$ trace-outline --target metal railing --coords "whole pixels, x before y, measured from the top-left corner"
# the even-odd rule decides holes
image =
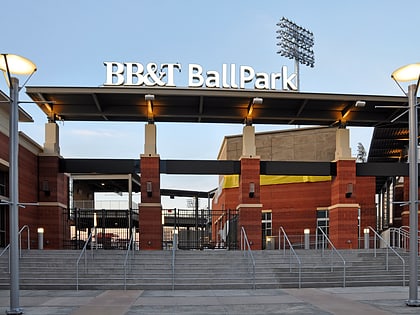
[[[251,247],[248,240],[246,232],[244,228],[245,227],[241,227],[241,249],[244,253],[244,257],[247,257],[248,261],[248,263],[250,263],[252,267],[252,271],[253,287],[254,291],[256,289],[255,278],[255,260],[252,253]]]
[[[402,226],[399,228],[389,228],[390,237],[390,241],[389,243],[391,247],[397,248],[401,248],[409,252],[410,227],[408,226]],[[418,249],[420,249],[420,236],[420,231],[418,231]]]
[[[124,290],[126,290],[127,282],[127,267],[130,267],[131,269],[131,261],[134,257],[134,239],[135,233],[132,233],[131,237],[130,238],[126,252],[125,258],[123,266],[124,270]],[[131,252],[131,256],[130,254]]]
[[[329,245],[330,249],[331,249],[330,253],[331,263],[331,272],[333,272],[333,265],[334,267],[333,260],[333,253],[337,254],[338,258],[339,257],[343,264],[343,287],[346,287],[346,262],[344,258],[337,250],[333,244],[324,231],[321,227],[318,227],[318,230],[321,232],[322,238],[323,236],[322,241],[326,240]],[[323,244],[321,251],[322,249],[322,255],[324,255],[325,247]]]
[[[405,261],[402,256],[397,253],[384,238],[379,235],[371,226],[367,226],[374,234],[374,256],[377,257],[377,238],[379,238],[386,246],[386,253],[385,257],[386,263],[386,269],[388,272],[389,268],[389,249],[402,261],[403,281],[403,286],[405,286]]]
[[[82,250],[77,260],[76,265],[76,289],[78,292],[79,288],[79,263],[82,257],[84,256],[84,260],[85,272],[87,271],[87,257],[86,253],[87,249],[87,246],[92,239],[93,233],[92,231],[89,235],[88,239],[86,240]],[[93,257],[93,245],[91,241],[91,246],[90,246],[92,254],[92,259]]]
[[[26,228],[27,232],[27,250],[30,250],[30,230],[28,225],[24,225],[19,231],[19,249],[20,257],[22,257],[22,233]]]
[[[22,258],[22,246],[21,235],[24,230],[27,229],[27,249],[30,250],[30,232],[29,227],[28,225],[24,225],[19,231],[18,233],[19,235],[19,257]],[[5,254],[7,250],[9,250],[8,269],[8,273],[10,273],[10,244],[8,244],[2,251],[0,254],[0,258],[3,254]]]
[[[293,256],[296,260],[298,265],[298,285],[300,289],[301,287],[301,264],[302,266],[301,260],[294,249],[283,227],[279,227],[279,249],[281,248],[280,244],[281,240],[281,233],[283,233],[283,254],[285,257],[286,253],[286,241],[289,246],[289,255],[290,259],[289,262],[290,272],[292,272],[292,258]]]
[[[0,254],[0,257],[4,255],[2,254],[5,254],[7,250],[9,250],[8,261],[8,273],[10,273],[10,249],[9,251],[10,247],[10,244],[8,244],[3,250]]]
[[[172,290],[176,289],[175,288],[175,267],[176,251],[178,247],[178,235],[177,230],[174,230],[173,238],[172,243],[172,260],[171,264],[172,272]]]

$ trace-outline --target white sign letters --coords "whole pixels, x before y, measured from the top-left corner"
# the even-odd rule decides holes
[[[250,66],[238,66],[235,64],[222,64],[221,72],[214,70],[205,71],[201,65],[197,64],[188,64],[188,87],[199,88],[204,87],[208,88],[241,89],[252,88],[260,90],[297,90],[296,80],[297,76],[295,73],[289,74],[286,66],[282,66],[281,71],[271,73],[257,72]],[[176,87],[176,74],[180,73],[182,69],[181,63],[164,63],[159,65],[155,63],[149,63],[145,65],[135,62],[104,62],[106,69],[106,80],[103,86],[157,86]]]

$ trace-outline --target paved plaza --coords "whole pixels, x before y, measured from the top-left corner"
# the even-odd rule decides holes
[[[20,304],[25,314],[32,315],[79,315],[83,314],[94,315],[98,314],[102,315],[167,314],[188,314],[192,315],[205,314],[312,314],[367,314],[371,315],[390,314],[420,314],[420,308],[406,306],[405,301],[408,297],[408,287],[354,287],[353,288],[291,289],[249,290],[179,290],[171,291],[149,290],[129,290],[125,291],[111,290],[83,290],[79,291],[67,290],[20,290]],[[9,307],[9,290],[0,290],[0,314],[4,314]]]

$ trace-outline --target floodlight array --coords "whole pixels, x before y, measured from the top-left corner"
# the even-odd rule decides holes
[[[283,17],[277,25],[281,28],[277,32],[278,36],[276,38],[281,41],[276,44],[281,47],[277,53],[287,58],[295,60],[300,63],[308,66],[313,67],[315,62],[314,55],[312,48],[314,44],[314,37],[313,33],[306,29]]]

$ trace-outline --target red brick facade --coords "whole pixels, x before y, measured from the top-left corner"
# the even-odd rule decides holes
[[[59,156],[43,156],[40,148],[35,145],[32,146],[32,150],[27,149],[24,145],[19,145],[19,159],[18,163],[19,167],[19,202],[25,206],[19,208],[19,226],[28,225],[30,233],[31,248],[38,248],[38,239],[37,230],[40,226],[44,228],[44,249],[56,249],[63,248],[65,235],[69,235],[70,225],[68,215],[68,178],[63,173],[59,173]],[[0,133],[0,146],[5,149],[0,150],[0,158],[8,162],[8,137]],[[22,235],[22,247],[26,249],[26,230]],[[7,216],[6,221],[6,232],[9,228],[8,209],[6,209]],[[9,243],[9,235],[6,233],[6,243]],[[21,136],[20,142],[26,140],[25,136]],[[29,205],[35,203],[39,205]],[[8,194],[7,189],[5,198]]]
[[[162,249],[163,231],[162,223],[160,187],[160,158],[157,156],[141,156],[141,203],[139,206],[139,217],[140,249],[146,249],[157,250]]]
[[[375,177],[356,177],[356,169],[354,160],[337,161],[337,176],[333,176],[330,181],[309,182],[256,186],[254,198],[248,198],[249,181],[260,182],[255,178],[257,166],[252,166],[252,162],[241,160],[241,169],[240,184],[238,188],[225,188],[215,204],[213,204],[213,209],[234,209],[239,207],[240,213],[240,226],[246,227],[247,234],[252,235],[253,249],[260,249],[263,242],[261,227],[261,211],[266,210],[272,211],[272,235],[277,235],[279,228],[283,227],[288,235],[303,235],[304,229],[310,229],[311,234],[315,234],[317,223],[317,210],[327,210],[329,214],[329,237],[337,248],[357,248],[360,230],[368,226],[376,227],[375,182]],[[259,159],[244,159],[253,160],[256,164]],[[240,206],[236,205],[239,196]],[[360,209],[360,225],[359,222],[359,207]]]
[[[254,249],[261,249],[263,245],[261,219],[262,211],[272,211],[272,235],[276,235],[281,225],[289,235],[303,235],[303,230],[309,228],[314,235],[317,225],[317,211],[323,210],[329,212],[329,236],[337,248],[357,248],[361,230],[368,226],[376,227],[375,177],[357,177],[355,160],[340,160],[336,162],[337,173],[330,181],[309,182],[269,185],[260,185],[260,158],[253,158],[241,158],[241,173],[239,179],[239,187],[223,189],[221,194],[213,204],[213,209],[218,210],[234,209],[239,211],[239,229],[243,226]],[[19,226],[28,225],[30,230],[31,248],[37,248],[37,227],[44,227],[44,249],[63,248],[65,239],[70,234],[69,201],[69,178],[59,170],[59,156],[47,156],[42,154],[42,149],[33,144],[32,150],[21,144],[19,148],[19,202],[24,203],[38,203],[38,206],[30,205],[19,209]],[[163,230],[162,225],[160,186],[160,156],[141,156],[141,203],[139,207],[139,217],[140,249],[162,249]],[[8,137],[0,132],[0,159],[8,162]],[[398,197],[408,201],[408,181],[404,181],[404,187],[398,190]],[[401,225],[409,225],[407,207],[397,213],[401,216]],[[7,174],[7,166],[3,165],[1,171]],[[6,230],[8,230],[8,220],[6,216]]]
[[[260,202],[260,158],[241,158],[241,175],[239,179],[240,184],[238,197],[239,199],[236,207],[239,211],[239,228],[243,227],[246,232],[249,243],[253,244],[252,249],[261,249],[262,245],[261,238],[262,234],[261,223],[261,210],[262,210]]]

